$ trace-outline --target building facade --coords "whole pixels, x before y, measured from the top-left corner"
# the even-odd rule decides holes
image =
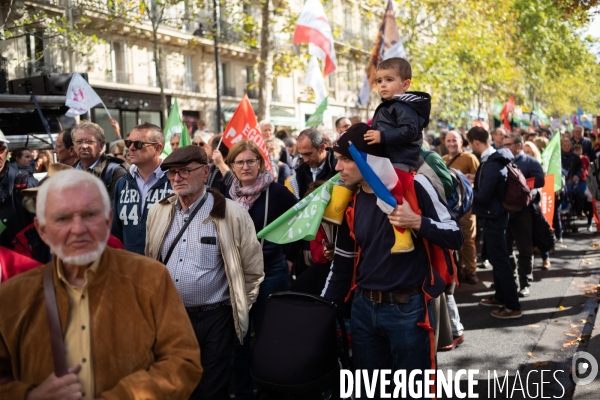
[[[84,15],[85,21],[74,28],[94,40],[88,51],[69,51],[66,37],[51,35],[41,26],[38,32],[0,41],[0,53],[4,57],[8,80],[49,73],[87,72],[89,82],[105,103],[111,116],[120,122],[122,132],[129,132],[137,123],[148,122],[162,125],[160,93],[154,51],[155,45],[161,53],[159,59],[164,90],[169,106],[176,97],[184,119],[191,131],[197,127],[214,130],[216,126],[216,65],[212,35],[214,10],[209,7],[192,9],[185,1],[163,10],[156,30],[146,13],[140,12],[139,3],[133,5],[140,15],[133,19],[129,10],[116,10],[114,3],[101,0],[50,0],[28,1],[16,0],[14,5],[42,10],[50,17],[62,15],[75,21]],[[377,104],[376,95],[372,93],[370,107],[357,107],[357,98],[364,75],[364,69],[374,42],[383,10],[369,10],[361,2],[337,0],[323,4],[334,33],[338,69],[325,80],[329,93],[329,106],[324,119],[324,127],[332,128],[335,120],[341,116],[358,117],[365,122]],[[260,20],[260,9],[251,5],[230,4],[220,9],[220,59],[222,75],[222,118],[227,121],[245,93],[257,105],[257,66],[260,50],[244,29],[250,18],[257,26]],[[278,127],[294,131],[303,130],[305,121],[316,110],[311,89],[303,85],[305,69],[281,72],[274,80],[270,112],[272,121]],[[271,26],[274,54],[286,51],[298,56],[302,49],[291,44],[291,34],[285,26],[290,21],[276,15]],[[90,118],[104,127],[110,141],[112,133],[107,114],[103,107],[95,107]],[[299,15],[303,0],[291,0],[286,15]],[[249,32],[260,32],[254,25]],[[364,15],[373,15],[367,21]]]

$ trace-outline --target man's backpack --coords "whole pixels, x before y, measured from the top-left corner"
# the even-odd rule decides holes
[[[600,158],[591,163],[589,168],[589,172],[586,179],[587,186],[591,194],[594,199],[600,200]]]
[[[447,200],[447,203],[453,212],[458,221],[470,210],[473,203],[473,191],[471,183],[468,179],[460,170],[449,168],[449,171],[454,183],[454,193],[452,197]]]
[[[505,198],[502,204],[505,209],[510,212],[517,212],[531,204],[532,200],[531,190],[528,185],[526,179],[516,164],[511,162],[506,165],[507,171],[507,185]]]

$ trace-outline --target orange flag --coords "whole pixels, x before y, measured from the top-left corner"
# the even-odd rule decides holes
[[[600,229],[600,200],[593,198],[592,201],[592,205],[593,215],[596,225],[597,229]]]
[[[239,104],[227,126],[222,137],[222,141],[228,148],[232,148],[236,143],[242,140],[251,140],[257,144],[266,162],[266,169],[274,176],[272,167],[259,127],[257,119],[251,104],[247,95],[245,95]]]
[[[553,218],[554,216],[555,199],[554,188],[554,174],[550,174],[545,176],[545,181],[544,185],[541,189],[541,196],[540,207],[542,212],[549,224],[552,229]]]

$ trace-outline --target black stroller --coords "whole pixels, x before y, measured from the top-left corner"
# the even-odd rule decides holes
[[[319,296],[293,292],[279,292],[271,295],[267,302],[261,333],[257,339],[253,349],[251,372],[259,391],[269,392],[269,399],[310,400],[322,400],[339,399],[339,388],[340,368],[349,368],[349,357],[348,340],[343,320],[337,316],[335,304]],[[342,349],[338,352],[336,324],[338,320],[342,335]]]

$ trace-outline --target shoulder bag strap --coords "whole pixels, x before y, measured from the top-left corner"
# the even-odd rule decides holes
[[[269,198],[269,191],[270,185],[268,185],[266,191],[266,197],[265,214],[264,218],[263,229],[266,227],[267,223],[268,214]],[[261,238],[261,248],[265,247],[264,246],[264,238]]]
[[[447,164],[447,168],[451,168],[450,167],[454,162],[455,161],[463,154],[462,152],[460,153],[451,160],[450,163]]]
[[[206,191],[205,195],[197,206],[191,214],[186,222],[183,226],[178,234],[173,241],[162,263],[166,266],[169,260],[176,245],[183,234],[191,222],[202,207],[207,199],[208,195],[208,191]]]
[[[43,277],[43,284],[47,315],[53,358],[54,372],[57,377],[61,377],[67,374],[68,372],[64,342],[56,299],[56,295],[53,278],[53,270],[52,263],[48,263],[44,268]]]

